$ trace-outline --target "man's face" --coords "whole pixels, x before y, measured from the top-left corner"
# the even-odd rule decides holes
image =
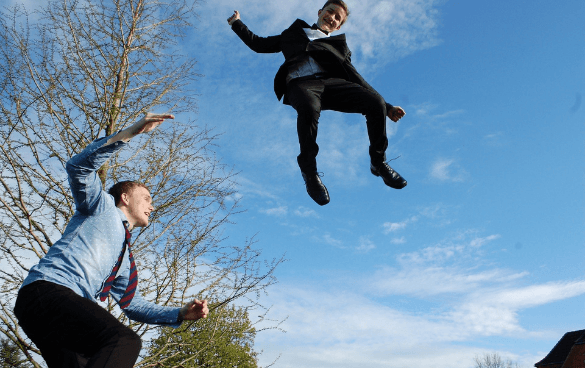
[[[122,198],[127,204],[127,213],[128,221],[135,227],[146,227],[148,224],[148,220],[151,213],[154,209],[152,205],[152,199],[148,190],[144,187],[136,186],[128,193],[123,193]]]
[[[341,6],[334,4],[330,4],[318,11],[318,17],[317,26],[323,30],[330,33],[340,29],[342,24],[346,18],[347,15],[345,11]]]

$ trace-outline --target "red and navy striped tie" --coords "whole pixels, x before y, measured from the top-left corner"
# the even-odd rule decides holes
[[[130,273],[128,285],[123,296],[120,300],[118,304],[123,309],[129,306],[136,290],[138,280],[136,267],[132,253],[130,244],[131,234],[128,229],[126,221],[124,224],[126,234],[123,248],[117,262],[108,278],[104,284],[104,286],[100,294],[100,300],[105,301],[113,284],[119,268],[121,265],[126,247],[128,247],[128,250],[130,262]]]

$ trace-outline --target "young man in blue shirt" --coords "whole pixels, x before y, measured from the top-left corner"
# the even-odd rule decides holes
[[[195,320],[206,317],[208,313],[207,301],[194,300],[182,307],[162,307],[143,299],[137,287],[138,278],[131,250],[130,231],[135,227],[146,227],[153,208],[150,193],[144,185],[129,181],[116,184],[106,194],[96,171],[115,153],[126,146],[133,137],[153,130],[166,119],[173,119],[172,115],[150,113],[130,127],[108,137],[98,139],[68,161],[66,167],[76,209],[61,238],[53,244],[45,256],[31,269],[18,294],[14,311],[23,330],[39,349],[49,368],[66,367],[94,367],[131,368],[137,359],[141,348],[141,338],[95,302],[97,298],[103,301],[110,295],[116,300],[128,318],[140,322],[178,327],[183,320]]]

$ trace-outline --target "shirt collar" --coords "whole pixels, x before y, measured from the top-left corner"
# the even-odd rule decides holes
[[[128,224],[130,222],[127,219],[127,218],[124,213],[120,208],[116,207],[116,209],[119,215],[122,222],[124,222]]]

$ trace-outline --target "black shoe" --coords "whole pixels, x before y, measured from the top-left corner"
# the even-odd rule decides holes
[[[380,177],[381,176],[383,180],[386,185],[395,189],[402,189],[407,185],[407,181],[399,174],[394,170],[385,162],[375,167],[372,163],[370,168],[373,175]]]
[[[330,198],[327,189],[320,179],[318,172],[310,173],[306,173],[302,172],[302,175],[305,182],[307,192],[312,199],[318,204],[322,206],[330,202]]]

